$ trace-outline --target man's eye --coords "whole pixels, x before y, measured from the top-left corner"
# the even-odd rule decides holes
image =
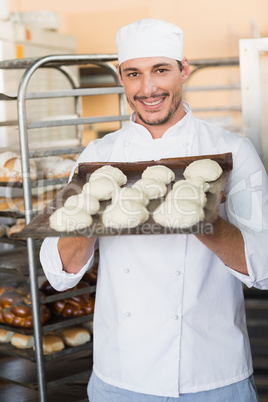
[[[168,70],[161,68],[163,69],[158,69],[157,72],[162,73],[166,72]]]
[[[136,72],[131,72],[133,73],[129,73],[128,76],[131,77],[137,77],[138,75],[138,73]]]

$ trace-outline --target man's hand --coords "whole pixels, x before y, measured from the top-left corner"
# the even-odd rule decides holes
[[[207,234],[199,234],[195,236],[224,262],[225,266],[226,265],[234,270],[246,275],[248,274],[244,248],[244,240],[240,231],[240,230],[229,222],[225,221],[223,218],[219,217],[215,223],[213,233]]]

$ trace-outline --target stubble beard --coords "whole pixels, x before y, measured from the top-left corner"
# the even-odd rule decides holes
[[[182,97],[179,93],[175,93],[172,98],[171,106],[166,115],[163,117],[156,120],[148,120],[143,117],[138,111],[133,103],[128,99],[127,100],[129,104],[132,109],[136,114],[138,117],[144,124],[152,126],[162,125],[168,122],[172,117],[175,113],[179,107],[182,101]],[[134,97],[134,99],[141,99],[145,100],[147,98],[140,98]],[[169,95],[164,95],[167,96],[171,96]],[[154,113],[153,111],[152,114]]]

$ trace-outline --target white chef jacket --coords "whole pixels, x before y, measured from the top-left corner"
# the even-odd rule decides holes
[[[162,138],[153,139],[147,129],[131,120],[118,131],[91,142],[81,155],[77,162],[100,161],[132,162],[168,158],[233,152],[233,169],[226,189],[227,201],[221,205],[220,215],[240,228],[244,237],[249,276],[241,274],[225,266],[222,261],[192,234],[134,235],[99,237],[100,256],[94,320],[94,371],[100,379],[112,385],[132,391],[159,396],[178,397],[180,393],[190,393],[221,387],[247,378],[253,371],[246,324],[242,283],[262,289],[268,289],[268,253],[267,240],[268,202],[267,175],[252,145],[248,140],[212,124],[194,118],[188,104],[184,103],[186,116],[166,131]],[[47,278],[56,289],[61,290],[73,287],[82,277],[91,264],[92,258],[78,274],[69,274],[63,271],[57,248],[57,238],[46,238],[42,246],[40,257]]]

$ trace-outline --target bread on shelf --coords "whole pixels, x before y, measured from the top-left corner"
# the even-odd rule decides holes
[[[4,285],[0,287],[0,322],[14,327],[33,328],[33,319],[32,310],[31,297],[28,286],[24,284],[21,284],[17,286],[4,286]],[[40,320],[42,325],[48,321],[51,316],[51,312],[49,308],[45,305],[40,304]],[[43,295],[43,294],[40,291],[39,296],[41,300]]]
[[[44,354],[48,354],[60,351],[64,349],[65,347],[65,345],[61,337],[60,337],[56,335],[52,335],[48,334],[49,335],[44,335],[42,336],[43,352]]]
[[[82,345],[90,341],[91,339],[91,335],[87,329],[82,327],[73,327],[71,328],[67,328],[61,331],[60,334],[65,344],[69,346],[77,346]]]
[[[33,336],[18,333],[14,333],[11,338],[11,344],[15,347],[21,349],[28,349],[33,348],[34,345],[34,341]]]
[[[90,294],[86,294],[74,296],[68,298],[64,298],[64,293],[68,291],[58,292],[52,288],[48,281],[45,281],[41,287],[41,289],[46,295],[59,294],[63,294],[63,298],[54,302],[48,304],[51,309],[51,311],[58,315],[65,317],[80,317],[86,315],[92,314],[94,311],[95,300]],[[80,281],[75,287],[69,290],[73,290],[85,288],[89,288],[89,284],[84,282]]]
[[[51,202],[58,194],[61,190],[62,189],[54,189],[48,191],[40,192],[39,194],[32,196],[32,211],[35,212],[39,212],[43,210],[49,202]],[[25,213],[25,209],[24,202],[17,204],[17,212],[23,214]]]
[[[34,160],[37,166],[38,174],[39,179],[49,179],[69,177],[73,167],[74,167],[75,161],[71,157],[65,156],[47,156],[49,157],[38,158]]]
[[[11,338],[14,333],[15,332],[9,331],[11,330],[0,329],[0,343],[9,343],[11,340]]]
[[[22,163],[21,158],[18,154],[14,152],[7,151],[0,154],[0,182],[22,182]],[[37,179],[37,168],[35,163],[33,160],[29,160],[30,180],[33,181]]]
[[[33,328],[33,321],[32,308],[23,301],[19,301],[14,306],[5,308],[2,309],[2,316],[5,323],[11,326],[18,327],[29,328]],[[45,324],[49,319],[51,317],[51,313],[48,307],[44,305],[40,305],[40,319],[41,325]]]
[[[25,228],[25,219],[23,218],[19,218],[21,219],[17,219],[16,224],[13,225],[7,229],[7,236],[10,237],[11,237],[11,235],[15,233],[19,233],[21,231]]]
[[[91,296],[86,294],[86,295],[73,296],[73,297],[61,300],[56,301],[50,304],[53,312],[64,317],[80,317],[94,313],[94,300]]]

